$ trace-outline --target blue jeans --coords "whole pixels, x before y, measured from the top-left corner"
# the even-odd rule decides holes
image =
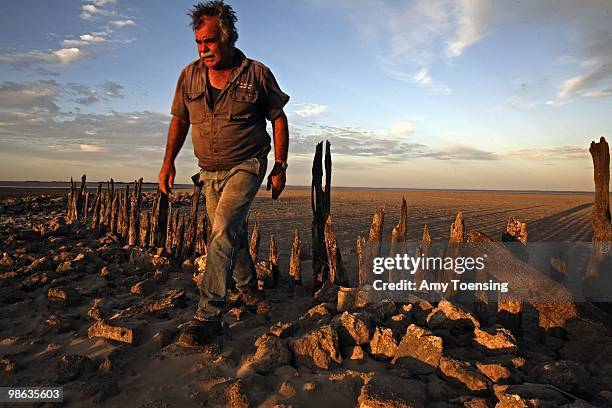
[[[233,278],[239,290],[245,290],[257,284],[253,280],[255,269],[249,251],[247,232],[243,227],[251,205],[265,176],[267,165],[267,159],[251,158],[229,170],[213,171],[200,170],[200,180],[204,182],[207,214],[213,225],[209,241],[204,277],[200,286],[200,298],[195,318],[202,320],[211,320],[220,319],[225,305],[226,295],[231,283],[230,279]]]

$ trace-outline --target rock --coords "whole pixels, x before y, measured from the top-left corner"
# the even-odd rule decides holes
[[[478,320],[470,313],[464,310],[459,306],[452,303],[445,299],[442,299],[439,303],[437,308],[433,309],[427,318],[427,324],[430,330],[439,329],[449,330],[454,333],[468,332],[480,327]]]
[[[431,303],[425,300],[419,300],[413,303],[412,313],[413,319],[416,324],[423,327],[427,326],[427,318],[433,309]]]
[[[342,363],[338,345],[338,337],[336,332],[330,325],[324,325],[317,329],[313,330],[302,336],[291,341],[290,345],[293,355],[294,362],[297,366],[304,365],[312,368],[316,367],[327,370],[331,368],[336,364]]]
[[[239,306],[241,307],[234,307],[229,310],[228,310],[227,314],[232,317],[239,321],[241,320],[243,316],[247,313],[247,309],[243,306]]]
[[[29,274],[38,273],[36,272],[55,270],[54,266],[51,260],[47,257],[43,257],[33,261],[33,262],[24,269],[24,273]]]
[[[374,334],[370,343],[370,353],[372,357],[378,360],[389,359],[393,358],[396,354],[398,346],[397,342],[391,329],[378,327],[374,330]]]
[[[146,296],[154,292],[157,288],[157,282],[152,279],[146,279],[139,282],[132,286],[130,290],[131,293]]]
[[[69,306],[73,306],[77,304],[80,300],[80,295],[75,289],[69,288],[54,287],[48,290],[48,299],[50,303],[54,303],[60,305]]]
[[[111,279],[112,279],[112,274],[108,266],[104,266],[100,271],[100,276],[108,280]]]
[[[141,248],[132,248],[128,261],[128,265],[135,267],[143,267],[151,264],[151,255],[145,250]]]
[[[331,316],[331,314],[329,310],[329,307],[324,303],[318,304],[320,305],[315,306],[310,309],[303,315],[298,319],[303,320],[304,320],[323,317]]]
[[[316,385],[314,382],[308,381],[306,382],[304,382],[302,389],[307,392],[312,392],[316,390]]]
[[[427,390],[427,394],[431,400],[447,400],[454,397],[458,396],[459,392],[452,387],[445,381],[441,379],[435,374],[428,375]]]
[[[251,406],[247,392],[248,387],[243,381],[242,379],[232,379],[219,383],[213,386],[207,394],[207,402],[206,406],[215,407],[247,408]]]
[[[27,291],[31,291],[40,287],[50,282],[55,276],[50,274],[46,272],[41,272],[43,273],[38,273],[31,275],[23,280],[21,283],[21,288]]]
[[[258,287],[260,290],[274,288],[274,278],[273,267],[269,262],[265,261],[260,261],[255,265],[256,269],[256,273],[258,282]]]
[[[476,362],[477,369],[489,378],[496,383],[503,384],[508,383],[511,377],[511,373],[509,369],[503,365],[499,363],[490,363]]]
[[[367,306],[366,309],[372,316],[373,320],[378,323],[380,323],[386,320],[396,313],[396,306],[394,302],[390,300],[384,300],[379,302],[373,303]]]
[[[398,347],[397,351],[392,361],[392,364],[409,369],[416,374],[426,374],[434,372],[438,367],[442,355],[443,345],[442,338],[433,335],[431,331],[412,324],[408,328]]]
[[[42,238],[47,238],[52,236],[67,235],[70,231],[70,229],[66,222],[64,217],[58,216],[60,217],[55,217],[46,223],[40,224],[33,229],[38,232],[39,232]]]
[[[474,330],[474,342],[479,348],[489,354],[510,354],[515,352],[518,350],[517,341],[509,330],[502,328],[496,328],[494,335],[487,331],[476,328]]]
[[[553,361],[540,364],[533,370],[533,376],[541,382],[551,384],[561,389],[570,393],[580,394],[584,394],[588,392],[590,388],[590,376],[588,371],[584,364],[575,361],[565,360]]]
[[[11,270],[15,267],[16,263],[15,261],[8,253],[4,252],[2,255],[2,258],[0,258],[0,270]]]
[[[4,372],[12,374],[20,370],[21,369],[20,365],[16,362],[13,356],[9,355],[4,355],[0,356],[0,364],[3,368]]]
[[[153,313],[170,310],[182,308],[186,307],[185,300],[185,291],[178,289],[169,289],[163,293],[159,299],[155,299],[145,304],[142,309],[142,313]]]
[[[96,321],[103,320],[102,305],[102,299],[96,298],[87,313],[89,317]]]
[[[244,371],[248,366],[256,372],[264,375],[272,373],[277,368],[289,364],[291,361],[291,354],[284,341],[276,336],[268,334],[264,334],[256,341],[255,345],[257,349],[254,355],[248,357],[239,371]]]
[[[55,269],[57,273],[58,272],[64,272],[72,270],[72,261],[70,260],[66,260],[59,264],[57,268]]]
[[[286,338],[292,335],[295,331],[295,327],[294,323],[290,322],[277,322],[269,328],[268,332],[282,339]]]
[[[409,314],[401,313],[392,316],[388,319],[384,321],[383,326],[388,327],[393,330],[394,334],[398,336],[402,336],[406,331],[409,325],[412,324],[412,319]]]
[[[366,355],[362,347],[360,346],[351,346],[353,347],[349,347],[345,348],[345,352],[342,354],[346,356],[351,360],[358,360],[360,361],[364,359]]]
[[[140,330],[137,328],[111,326],[102,320],[101,319],[88,328],[88,338],[101,337],[133,345],[139,344]]]
[[[86,356],[82,355],[65,355],[59,360],[56,372],[56,382],[62,384],[69,382],[87,374],[90,374],[96,371],[96,367],[93,361]]]
[[[548,385],[542,384],[524,384],[522,385],[497,385],[493,387],[496,396],[499,401],[495,408],[539,407],[556,407],[570,402],[563,394]]]
[[[439,364],[439,369],[444,378],[456,381],[466,388],[470,393],[478,395],[487,394],[491,385],[488,379],[469,364],[469,363],[445,357],[441,357]]]
[[[280,386],[279,389],[278,394],[284,399],[289,399],[295,396],[296,395],[296,391],[295,387],[291,382],[287,381],[283,381]]]
[[[338,302],[338,294],[339,288],[331,283],[329,280],[326,280],[320,289],[315,292],[314,299],[320,302],[331,303],[337,306]]]
[[[372,327],[370,321],[369,315],[362,313],[351,313],[346,311],[343,313],[333,318],[331,324],[338,334],[340,345],[342,347],[366,344],[370,342]]]
[[[375,374],[362,386],[360,394],[357,401],[357,407],[362,408],[384,408],[388,407],[399,408],[409,408],[424,407],[427,401],[426,394],[426,388],[424,384],[417,381],[400,378],[395,376],[380,374]]]

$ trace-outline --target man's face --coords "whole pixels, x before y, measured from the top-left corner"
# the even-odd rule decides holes
[[[231,55],[232,46],[222,41],[222,35],[218,18],[214,17],[204,17],[203,23],[195,30],[195,39],[198,49],[198,54],[208,68],[213,69],[217,69],[228,63],[229,56]]]

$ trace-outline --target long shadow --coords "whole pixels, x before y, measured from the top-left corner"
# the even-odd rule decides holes
[[[565,224],[568,221],[563,219],[565,218],[593,206],[593,203],[585,203],[549,216],[544,217],[533,222],[528,225],[529,231],[537,231],[534,238],[539,237],[546,237],[548,241],[552,238],[556,238],[557,241],[560,236],[570,236],[577,231],[580,231],[581,224],[591,222],[588,219],[581,223],[572,222],[572,226],[577,227],[572,230],[568,230]],[[584,240],[590,240],[592,232],[582,239]],[[542,239],[534,239],[530,236],[530,241],[539,241]]]

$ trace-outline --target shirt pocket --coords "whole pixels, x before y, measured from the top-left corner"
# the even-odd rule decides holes
[[[257,104],[259,97],[259,90],[253,88],[245,89],[237,87],[232,90],[231,95],[232,106],[231,109],[231,119],[237,121],[248,121],[256,119],[259,112],[259,108]]]
[[[204,122],[206,111],[205,90],[199,90],[195,91],[186,93],[186,102],[189,113],[189,119],[192,124],[195,124]]]

